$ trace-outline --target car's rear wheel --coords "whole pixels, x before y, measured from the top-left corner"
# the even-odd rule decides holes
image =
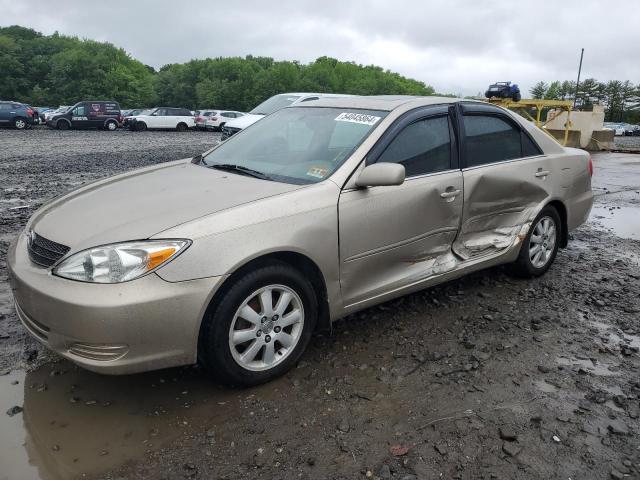
[[[136,122],[135,126],[135,130],[138,131],[145,131],[147,128],[147,126],[145,122]]]
[[[27,128],[28,123],[25,119],[21,118],[16,118],[14,121],[14,127],[19,130],[23,130]]]
[[[532,225],[521,247],[518,259],[513,265],[515,273],[521,276],[528,277],[534,277],[542,275],[548,270],[555,259],[558,249],[561,236],[562,225],[556,209],[551,206],[548,206],[543,209],[532,223]]]
[[[217,128],[218,131],[222,131],[222,128],[225,126],[226,122],[222,122]]]
[[[176,130],[180,132],[183,132],[187,130],[188,128],[186,124],[184,123],[180,123],[176,126]]]
[[[114,121],[108,121],[106,124],[106,129],[110,131],[115,131],[117,128],[117,123]]]
[[[317,299],[312,285],[300,272],[286,264],[277,262],[250,271],[238,278],[224,294],[223,298],[212,307],[204,320],[199,343],[199,360],[216,378],[225,383],[235,385],[255,385],[268,381],[285,373],[295,365],[309,342],[317,319]]]
[[[68,122],[63,120],[59,120],[56,124],[56,128],[60,130],[68,130],[70,125],[69,124]]]
[[[512,100],[517,102],[521,100],[521,93],[517,92],[512,95]]]

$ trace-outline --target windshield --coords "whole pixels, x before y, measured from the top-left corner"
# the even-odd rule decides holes
[[[202,159],[203,164],[214,168],[219,165],[236,166],[262,174],[271,180],[297,184],[316,183],[328,178],[350,155],[380,122],[388,112],[368,110],[336,108],[305,107],[283,109],[257,122],[250,127],[231,137]]]
[[[286,107],[290,105],[294,102],[300,98],[300,96],[292,95],[280,94],[282,95],[276,95],[268,99],[253,109],[248,113],[259,115],[268,115],[276,111]]]
[[[134,113],[133,115],[137,116],[140,115],[145,115],[147,116],[152,114],[156,109],[151,108],[153,109],[147,109],[143,110],[136,114]]]

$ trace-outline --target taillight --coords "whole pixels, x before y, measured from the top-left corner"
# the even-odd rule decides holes
[[[590,157],[589,156],[588,165],[588,170],[591,177],[593,176],[594,169],[593,164],[592,158]]]
[[[34,113],[32,109],[28,108],[30,109],[27,109],[27,115],[32,116],[33,116]]]
[[[211,117],[210,120],[215,121],[219,120],[218,119],[217,117]]]

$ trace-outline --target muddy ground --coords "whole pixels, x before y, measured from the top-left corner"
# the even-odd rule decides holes
[[[123,377],[107,377],[87,372],[51,356],[26,337],[13,312],[3,256],[8,244],[42,200],[89,180],[131,168],[200,153],[215,141],[215,135],[204,133],[55,132],[36,128],[29,132],[0,131],[0,287],[0,375],[0,442],[0,479],[100,478],[104,479],[245,478],[287,479],[570,478],[640,478],[640,155],[604,154],[594,155],[596,204],[590,222],[572,234],[569,248],[560,252],[552,269],[536,281],[513,278],[502,268],[494,268],[369,309],[338,322],[331,336],[316,336],[297,368],[283,378],[255,389],[233,390],[213,384],[196,368],[181,368]]]

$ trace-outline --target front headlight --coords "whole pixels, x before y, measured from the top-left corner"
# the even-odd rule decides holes
[[[190,240],[150,240],[144,241],[115,244],[92,248],[75,254],[64,260],[53,269],[53,274],[68,279],[96,283],[119,283],[135,279],[152,271],[165,264],[190,245]]]

